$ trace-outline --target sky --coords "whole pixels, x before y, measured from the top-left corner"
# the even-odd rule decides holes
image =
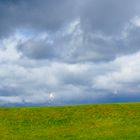
[[[10,106],[15,105],[20,106],[25,105],[59,105],[97,103],[126,102],[140,101],[140,7],[139,9],[140,1],[138,0],[0,0],[0,106]]]

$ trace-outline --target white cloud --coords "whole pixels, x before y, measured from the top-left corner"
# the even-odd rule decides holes
[[[0,96],[0,105],[10,104],[14,103],[12,104],[17,103],[21,103],[22,101],[23,100],[19,97],[13,96],[6,97],[4,96]]]
[[[139,94],[140,87],[139,89],[140,81],[140,52],[137,52],[137,53],[130,55],[123,56],[118,58],[109,64],[108,67],[113,67],[114,65],[118,67],[118,69],[117,70],[109,71],[105,74],[101,75],[99,75],[95,81],[94,86],[96,88],[108,90],[113,92],[118,90],[122,92],[128,92],[126,93],[131,94],[132,91],[134,95],[135,94]]]
[[[139,16],[135,16],[131,21],[132,24],[139,27],[140,25],[140,17]]]
[[[22,2],[12,3],[11,1],[1,2],[2,6],[0,9],[1,16],[0,29],[0,97],[1,105],[6,103],[31,104],[49,104],[80,103],[94,101],[112,101],[112,98],[119,97],[117,98],[127,99],[130,95],[134,97],[140,99],[140,65],[140,24],[139,7],[137,7],[140,3],[136,0],[129,2],[127,0],[121,1],[122,0],[116,1],[109,0],[105,1],[99,0],[86,0],[68,1],[60,0],[60,2],[50,1],[35,2],[31,0],[32,1],[25,1],[25,6]],[[26,8],[30,7],[28,12]],[[47,18],[43,18],[45,14]],[[12,10],[10,7],[12,4]]]
[[[115,60],[102,62],[103,63],[92,62],[88,62],[80,63],[82,62],[72,63],[68,63],[59,61],[41,60],[37,61],[20,55],[16,48],[19,41],[24,41],[31,38],[29,37],[25,37],[22,35],[18,36],[11,37],[4,42],[4,47],[0,51],[3,55],[0,58],[1,65],[0,74],[0,94],[1,104],[10,103],[15,103],[43,104],[47,104],[51,103],[62,104],[69,101],[73,102],[80,101],[93,100],[94,102],[99,100],[102,98],[108,98],[108,100],[113,96],[119,96],[126,95],[124,96],[135,94],[139,95],[140,83],[140,66],[139,68],[140,60],[140,52],[128,55],[117,57]],[[14,40],[14,44],[10,43]],[[6,56],[11,53],[7,58]],[[4,59],[4,54],[6,55]]]

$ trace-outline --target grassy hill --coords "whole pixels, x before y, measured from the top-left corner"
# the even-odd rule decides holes
[[[120,103],[118,104],[113,104],[91,105],[68,106],[62,107],[36,107],[14,108],[0,108],[0,140],[140,140],[140,103]]]

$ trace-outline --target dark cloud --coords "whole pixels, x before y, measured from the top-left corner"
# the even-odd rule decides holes
[[[56,56],[55,51],[56,53],[55,46],[51,45],[52,44],[47,43],[44,41],[28,40],[30,41],[28,41],[25,43],[21,44],[18,46],[18,50],[22,52],[24,56],[34,59],[37,59],[35,60],[40,59],[38,60],[43,59],[54,59]]]
[[[11,1],[5,0],[7,1],[0,1],[0,16],[1,20],[0,25],[0,34],[2,35],[11,33],[12,31],[25,29],[29,33],[35,31],[39,34],[43,32],[47,32],[52,37],[50,37],[53,42],[52,45],[45,40],[37,40],[37,38],[30,39],[26,42],[19,44],[18,48],[26,57],[38,60],[43,59],[71,62],[100,61],[109,61],[114,59],[119,56],[126,54],[134,53],[139,50],[138,43],[138,35],[139,28],[135,29],[135,27],[130,31],[126,32],[130,35],[126,38],[122,38],[122,33],[130,22],[134,17],[140,15],[138,6],[139,2],[137,0],[131,1],[123,0],[125,1],[106,0],[108,1],[94,0],[81,1],[77,0],[62,0],[58,1],[54,0],[41,1],[35,0],[16,1],[16,0]],[[65,33],[67,29],[65,28],[71,28],[70,24],[71,25],[75,20],[79,20],[79,23],[72,28],[76,28],[70,33]],[[79,34],[79,30],[82,32]]]
[[[121,1],[109,0],[104,1],[100,0],[86,0],[88,1],[82,0],[58,0],[60,1],[52,0],[23,0],[25,1],[19,0],[20,1],[14,0],[4,0],[6,1],[1,0],[0,3],[0,20],[1,18],[0,26],[0,30],[1,34],[5,34],[18,28],[26,28],[34,30],[50,31],[54,31],[58,30],[65,25],[65,24],[70,22],[76,18],[80,18],[81,19],[82,27],[85,31],[96,32],[101,32],[104,34],[109,34],[107,35],[118,33],[122,30],[124,26],[133,16],[138,15],[140,14],[139,11],[139,6],[138,8],[139,2],[136,0],[130,0],[129,2],[126,0]]]
[[[131,27],[133,28],[128,31],[124,31],[127,35],[125,38],[121,33],[119,37],[107,36],[106,36],[102,34],[84,34],[84,31],[80,34],[75,37],[75,33],[76,35],[78,31],[78,29],[73,32],[69,34],[64,34],[63,32],[67,30],[61,30],[58,35],[54,34],[49,36],[49,38],[40,39],[34,38],[28,40],[21,44],[18,44],[17,49],[18,47],[19,52],[22,52],[23,56],[25,56],[32,59],[39,60],[45,60],[45,59],[49,60],[65,62],[69,63],[90,62],[100,62],[111,61],[115,59],[119,56],[127,55],[128,54],[132,54],[140,50],[139,44],[140,42],[139,36],[140,28],[138,27],[133,26]],[[55,36],[55,38],[52,37]]]
[[[121,0],[116,1],[114,0],[108,0],[104,1],[100,0],[88,0],[83,2],[83,5],[81,9],[81,17],[82,25],[85,31],[92,32],[100,32],[106,35],[110,35],[120,33],[123,29],[124,25],[134,16],[138,14],[139,16],[139,7],[138,9],[139,2],[136,0],[128,0],[130,1],[126,0],[121,1]]]
[[[0,25],[0,29],[1,35],[5,34],[9,34],[9,32],[13,31],[19,28],[25,28],[33,30],[52,31],[58,30],[60,28],[75,17],[76,10],[75,3],[73,0],[69,1],[70,0],[58,0],[60,1],[52,0],[46,0],[48,1],[40,0],[24,0],[26,1],[18,0],[20,1],[14,0],[9,0],[4,1],[0,1],[0,18],[1,20]]]
[[[136,101],[140,100],[139,89],[140,91],[140,64],[140,13],[139,6],[140,2],[137,0],[122,0],[104,0],[25,0],[0,0],[0,82],[0,105],[12,104],[19,105],[31,105],[35,104],[44,105],[57,105],[79,103],[89,103],[123,101]]]

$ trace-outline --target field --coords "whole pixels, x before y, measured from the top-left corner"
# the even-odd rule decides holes
[[[60,107],[16,107],[11,108],[1,107],[0,110],[0,140],[140,140],[140,103],[119,103],[115,104],[111,104],[89,105],[70,106]]]

